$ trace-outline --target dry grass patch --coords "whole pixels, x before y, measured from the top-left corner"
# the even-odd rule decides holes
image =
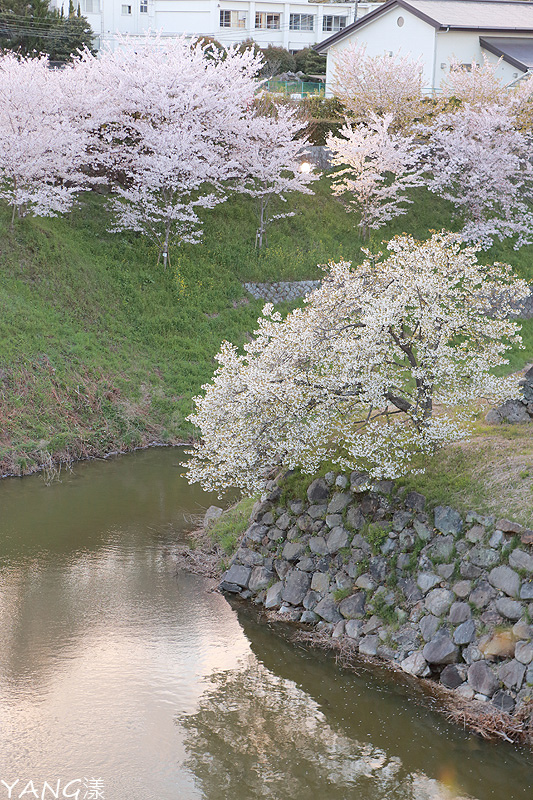
[[[444,448],[428,459],[416,459],[413,467],[424,469],[423,474],[411,474],[399,480],[400,484],[425,494],[431,506],[440,504],[453,506],[464,512],[469,510],[508,517],[528,527],[533,527],[533,428],[533,424],[490,426],[478,425],[470,439]]]

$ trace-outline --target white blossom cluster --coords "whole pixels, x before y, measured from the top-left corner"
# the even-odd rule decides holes
[[[458,111],[439,115],[431,124],[420,129],[429,141],[428,172],[428,189],[451,202],[462,216],[464,227],[461,234],[464,241],[479,242],[485,247],[490,247],[496,239],[515,237],[515,249],[533,241],[533,166],[531,162],[531,139],[516,128],[509,107],[500,105],[476,108],[472,105],[466,105]]]
[[[348,209],[357,211],[360,217],[359,226],[364,237],[372,229],[378,228],[397,216],[406,213],[406,206],[412,202],[407,193],[413,187],[423,185],[422,148],[415,142],[414,137],[391,132],[392,114],[387,114],[381,118],[371,111],[367,124],[354,126],[347,122],[339,132],[340,136],[329,135],[326,143],[332,154],[332,163],[338,167],[332,182],[333,194],[348,197]]]
[[[7,52],[0,57],[0,197],[12,207],[13,220],[16,212],[21,216],[30,213],[40,216],[54,216],[69,209],[84,180],[81,170],[83,151],[86,145],[86,137],[76,125],[73,115],[65,113],[65,107],[69,107],[70,99],[66,72],[50,70],[47,57],[21,59],[15,53]]]
[[[200,430],[202,439],[194,445],[187,467],[189,479],[212,491],[238,485],[246,494],[260,491],[272,470],[298,467],[310,474],[328,457],[345,469],[365,469],[374,477],[392,477],[406,472],[414,452],[431,452],[436,446],[464,438],[472,403],[481,397],[499,399],[509,394],[511,380],[494,377],[492,369],[506,363],[505,352],[513,344],[520,344],[519,325],[508,318],[511,303],[529,294],[526,282],[515,279],[508,264],[479,265],[475,247],[462,247],[456,235],[442,232],[421,243],[406,235],[391,240],[387,257],[369,255],[358,267],[346,262],[329,264],[323,285],[307,297],[305,306],[283,317],[266,304],[253,337],[242,352],[225,341],[217,357],[219,365],[210,384],[205,385],[190,419]]]
[[[453,57],[450,62],[450,67],[441,85],[441,99],[444,109],[448,107],[449,101],[456,102],[478,109],[503,101],[505,96],[505,91],[497,72],[502,59],[492,63],[483,53],[483,63],[479,64],[474,59],[467,69]]]
[[[354,45],[343,50],[336,57],[334,91],[347,110],[346,124],[339,137],[329,137],[328,144],[334,155],[334,164],[343,166],[333,184],[335,193],[350,196],[350,204],[360,212],[363,235],[371,228],[378,228],[397,215],[405,213],[405,189],[424,184],[433,192],[453,203],[463,228],[461,234],[464,242],[477,242],[487,249],[497,240],[513,237],[515,250],[533,241],[533,168],[531,162],[533,111],[533,75],[513,85],[504,87],[497,73],[499,64],[484,59],[483,64],[472,63],[467,69],[453,60],[438,99],[423,98],[419,63],[403,57],[367,56],[364,46]]]
[[[286,194],[295,191],[312,194],[307,185],[319,177],[311,172],[303,172],[300,167],[308,140],[301,134],[307,123],[298,117],[297,110],[286,105],[280,105],[269,113],[265,105],[258,103],[243,120],[239,138],[241,144],[238,157],[240,168],[240,176],[237,183],[238,191],[258,199],[258,217],[257,246],[261,247],[265,238],[266,230],[270,222],[295,215],[292,211],[273,214],[270,208],[273,197],[286,203]]]
[[[368,56],[366,52],[366,45],[356,43],[343,49],[336,54],[332,87],[334,94],[343,104],[352,120],[356,122],[365,122],[371,112],[379,116],[392,115],[395,129],[407,129],[412,126],[413,120],[419,119],[422,109],[422,64],[420,60],[415,61],[399,53],[394,56],[384,55]]]
[[[140,49],[124,40],[121,47],[98,58],[87,52],[74,64],[73,77],[83,87],[86,100],[86,123],[91,135],[89,154],[93,170],[117,177],[113,184],[112,209],[115,221],[113,230],[133,229],[156,242],[165,264],[171,242],[197,242],[201,237],[202,221],[197,212],[198,208],[210,208],[226,199],[225,183],[240,173],[235,142],[244,128],[244,118],[254,96],[260,60],[250,49],[240,52],[233,48],[226,52],[208,51],[201,42],[181,37],[169,39],[148,36]]]

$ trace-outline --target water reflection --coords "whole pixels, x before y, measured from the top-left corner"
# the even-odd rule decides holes
[[[10,478],[0,483],[0,562],[25,554],[48,554],[67,555],[74,550],[95,550],[107,544],[114,531],[131,530],[144,542],[158,539],[165,528],[173,537],[188,524],[191,514],[202,513],[216,497],[202,492],[197,486],[189,486],[183,478],[180,463],[184,454],[180,448],[149,449],[120,458],[79,463],[72,471],[62,473],[60,481],[47,486],[39,475],[24,479]]]
[[[409,772],[402,760],[370,742],[361,741],[332,727],[316,703],[293,683],[271,674],[255,661],[241,671],[211,675],[196,714],[179,719],[187,735],[185,742],[189,757],[185,764],[201,783],[205,800],[222,800],[228,798],[291,798],[304,800],[327,789],[327,797],[333,800],[344,800],[348,797],[385,798],[392,800],[441,800],[460,797],[443,783],[420,772]]]
[[[252,621],[244,611],[238,617],[251,643],[254,655],[243,670],[210,675],[196,713],[180,716],[177,721],[186,733],[185,744],[189,756],[186,765],[200,781],[206,800],[258,798],[308,798],[321,791],[334,800],[361,798],[368,800],[450,800],[529,797],[530,758],[500,746],[493,747],[457,729],[427,710],[426,706],[413,700],[412,692],[390,682],[386,677],[362,670],[358,676],[338,669],[329,658],[299,650]]]

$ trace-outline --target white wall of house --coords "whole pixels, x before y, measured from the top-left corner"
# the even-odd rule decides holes
[[[334,76],[334,67],[336,54],[354,43],[366,45],[366,53],[370,56],[401,53],[403,55],[410,55],[414,58],[420,58],[423,64],[423,78],[424,86],[431,87],[433,74],[435,45],[435,28],[408,11],[398,8],[393,8],[359,28],[356,33],[341,40],[328,48],[327,57],[327,63],[326,86],[331,87]]]
[[[329,37],[341,27],[351,24],[355,20],[356,2],[328,3],[288,2],[278,0],[80,0],[81,11],[88,19],[97,37],[97,46],[114,45],[113,38],[116,33],[139,35],[149,29],[171,36],[184,34],[211,36],[226,45],[236,44],[251,38],[263,47],[273,45],[295,50],[311,46]],[[376,7],[376,2],[358,2],[357,7],[359,17]],[[68,0],[52,0],[52,6],[68,11]]]
[[[354,43],[366,45],[366,53],[371,56],[387,53],[409,55],[414,59],[420,58],[423,68],[423,83],[425,91],[438,90],[449,70],[450,60],[455,59],[463,64],[482,63],[484,54],[493,63],[499,61],[497,57],[481,48],[479,41],[479,36],[490,35],[490,32],[476,31],[438,30],[431,25],[405,9],[396,7],[371,20],[352,34],[333,44],[328,48],[326,82],[327,94],[331,96],[331,87],[334,81],[335,58],[339,52]],[[504,83],[511,83],[523,74],[516,68],[501,60],[497,73]],[[505,36],[523,36],[523,34],[505,31]],[[503,35],[501,31],[492,35]]]
[[[478,37],[485,35],[477,31],[438,31],[436,39],[436,77],[435,86],[439,87],[442,81],[448,72],[450,59],[454,59],[463,64],[471,64],[474,59],[478,63],[483,63],[483,57],[486,56],[490,62],[495,63],[499,61],[498,57],[481,48]],[[501,61],[496,74],[504,84],[511,83],[524,73],[505,61]],[[511,33],[505,32],[506,38],[514,35]]]

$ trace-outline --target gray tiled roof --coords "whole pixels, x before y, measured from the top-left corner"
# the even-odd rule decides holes
[[[498,56],[502,56],[504,60],[513,65],[528,70],[533,70],[533,37],[524,38],[522,37],[480,37],[480,42],[481,46]]]
[[[457,29],[476,30],[481,32],[508,33],[525,33],[533,36],[533,0],[388,0],[375,9],[315,46],[316,50],[321,53],[327,52],[330,46],[372,23],[377,18],[392,9],[406,9],[438,29]]]
[[[490,29],[533,29],[533,2],[500,2],[494,0],[407,0],[408,4],[420,12],[430,17],[442,26],[477,28]]]

